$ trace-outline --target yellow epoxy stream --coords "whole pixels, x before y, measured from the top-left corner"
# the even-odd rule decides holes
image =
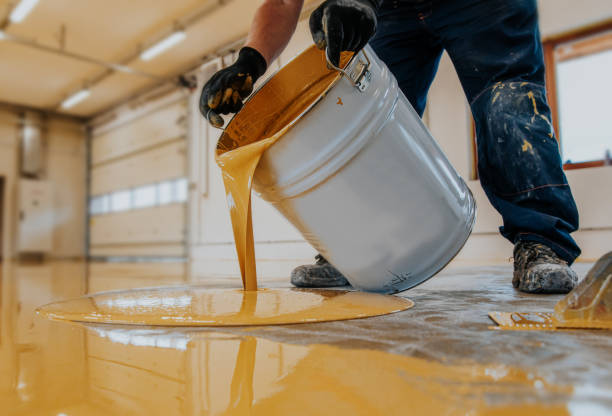
[[[284,68],[259,90],[230,123],[217,145],[216,161],[222,170],[222,175],[226,191],[244,290],[257,290],[257,280],[251,206],[251,187],[255,170],[264,152],[282,137],[287,130],[315,103],[320,100],[339,78],[339,74],[327,68],[324,54],[313,46],[306,51],[295,61]],[[343,57],[343,65],[351,56],[346,53]]]
[[[217,157],[217,162],[222,169],[223,182],[226,188],[228,205],[232,221],[232,225],[244,290],[257,290],[257,282],[251,208],[251,188],[254,171],[264,151],[278,139],[274,136],[240,148]]]

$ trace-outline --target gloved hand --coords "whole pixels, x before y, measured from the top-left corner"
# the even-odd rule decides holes
[[[202,89],[199,106],[201,114],[215,127],[223,127],[224,121],[220,114],[236,113],[242,108],[244,99],[250,95],[253,90],[253,84],[265,73],[267,66],[265,58],[255,49],[248,47],[244,47],[240,50],[238,58],[234,64],[215,73]]]
[[[377,26],[376,11],[383,0],[326,0],[311,14],[309,22],[311,33],[314,41],[319,49],[328,48],[330,60],[334,65],[339,66],[341,51],[352,51],[357,52],[363,48],[374,34]]]

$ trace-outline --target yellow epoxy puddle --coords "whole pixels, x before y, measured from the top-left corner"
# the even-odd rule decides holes
[[[217,144],[216,160],[222,171],[244,290],[216,290],[198,286],[178,288],[139,290],[100,294],[43,306],[38,312],[50,319],[125,324],[180,326],[220,326],[265,325],[346,320],[387,314],[404,310],[414,306],[412,301],[397,297],[347,291],[270,289],[258,290],[251,209],[251,189],[254,172],[265,150],[278,141],[293,124],[327,93],[340,77],[338,72],[328,69],[324,53],[313,46],[276,74],[252,97],[232,120]],[[346,65],[352,54],[342,54],[342,64]]]
[[[37,312],[48,319],[89,322],[142,325],[185,326],[223,326],[268,325],[330,321],[360,318],[382,315],[402,311],[410,308],[414,305],[412,301],[399,297],[351,291],[328,290],[268,289],[261,289],[257,291],[247,291],[235,289],[212,289],[200,286],[145,289],[102,293],[50,304],[39,308]]]

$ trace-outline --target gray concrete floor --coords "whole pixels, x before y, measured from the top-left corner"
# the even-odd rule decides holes
[[[358,320],[259,328],[233,329],[238,332],[283,342],[308,344],[317,343],[349,348],[365,348],[449,363],[474,362],[487,365],[496,364],[520,368],[536,368],[539,375],[554,383],[573,385],[576,389],[575,398],[584,405],[593,407],[586,413],[612,415],[612,331],[594,330],[532,331],[502,331],[494,329],[495,325],[487,315],[493,311],[522,312],[551,312],[563,295],[530,295],[516,291],[512,286],[512,264],[496,266],[449,268],[420,286],[399,295],[416,301],[414,309],[391,315]],[[592,264],[579,263],[573,266],[581,278],[588,272]],[[276,287],[288,284],[284,281],[268,285]]]

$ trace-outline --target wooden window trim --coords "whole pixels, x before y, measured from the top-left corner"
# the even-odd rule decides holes
[[[559,125],[559,116],[558,99],[556,77],[556,63],[561,62],[599,52],[609,49],[612,44],[612,33],[604,33],[612,30],[612,19],[607,19],[602,22],[558,35],[546,38],[542,40],[546,75],[547,99],[550,107],[553,126],[556,133],[557,139],[561,145],[561,133]],[[570,170],[601,166],[609,164],[605,159],[575,163],[565,163],[563,166],[564,170]],[[560,54],[562,56],[555,56],[558,46],[569,44],[575,47]]]
[[[592,161],[573,163],[567,163],[563,165],[564,170],[572,170],[586,168],[599,167],[608,165],[607,161],[603,160],[595,160],[597,161]]]

